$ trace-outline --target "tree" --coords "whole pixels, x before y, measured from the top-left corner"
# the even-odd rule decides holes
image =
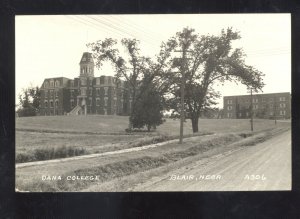
[[[144,83],[144,85],[153,83],[159,85],[158,90],[165,91],[166,89],[165,83],[160,83],[163,70],[165,63],[167,59],[170,55],[170,50],[172,42],[171,40],[167,45],[163,44],[160,52],[155,62],[153,62],[150,58],[140,55],[139,41],[135,39],[129,39],[125,38],[121,40],[121,43],[128,55],[121,56],[120,52],[117,47],[117,41],[110,38],[105,38],[107,39],[97,41],[93,43],[88,44],[88,47],[90,47],[93,53],[93,57],[95,58],[97,67],[100,68],[106,61],[110,62],[116,71],[115,75],[118,82],[120,78],[121,79],[126,81],[129,88],[130,97],[132,102],[129,120],[129,129],[133,128],[132,127],[132,115],[133,115],[138,101],[143,95],[144,89],[140,89],[141,84],[145,74],[149,75]]]
[[[28,87],[30,88],[23,89],[21,94],[19,94],[19,98],[20,108],[17,110],[18,116],[22,117],[25,116],[36,116],[39,109],[40,103],[40,89],[37,87]]]
[[[260,90],[264,85],[262,81],[263,74],[251,66],[245,64],[243,51],[239,48],[233,50],[231,45],[234,40],[240,39],[239,33],[233,31],[230,27],[226,30],[222,30],[220,36],[215,36],[211,35],[201,36],[194,33],[194,29],[184,28],[182,32],[178,32],[175,37],[171,38],[172,46],[171,51],[178,51],[179,48],[183,54],[181,58],[174,59],[169,68],[170,72],[176,72],[170,75],[168,80],[173,82],[170,90],[172,94],[168,101],[170,107],[179,113],[180,101],[180,92],[181,82],[180,78],[184,77],[185,89],[184,104],[186,113],[188,114],[192,122],[193,132],[198,132],[198,121],[202,111],[206,108],[213,106],[215,103],[214,99],[219,95],[213,89],[214,83],[220,83],[224,84],[225,81],[232,81],[241,83],[256,90]],[[181,46],[188,41],[188,44]],[[187,52],[189,58],[186,57]]]
[[[149,84],[148,79],[149,75],[148,77],[146,76],[143,80],[142,84],[140,89],[144,91],[145,92],[141,92],[141,98],[138,99],[136,105],[135,110],[132,115],[132,118],[133,128],[141,128],[145,126],[147,127],[148,131],[150,131],[151,127],[155,127],[163,123],[163,100],[162,96],[156,88],[154,83]]]

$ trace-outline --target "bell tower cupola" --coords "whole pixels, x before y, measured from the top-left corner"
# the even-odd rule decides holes
[[[92,54],[88,52],[84,52],[82,56],[81,60],[79,64],[80,64],[80,76],[83,77],[94,77],[94,62],[92,56]]]

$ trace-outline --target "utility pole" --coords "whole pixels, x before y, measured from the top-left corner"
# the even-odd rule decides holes
[[[251,127],[251,131],[253,131],[253,101],[252,90],[252,86],[250,90],[251,94],[251,103],[250,107],[251,113],[251,121],[250,119]]]
[[[276,109],[277,111],[276,100],[276,96],[274,96],[274,108],[273,106],[274,111],[274,115],[275,125],[277,124]]]
[[[181,99],[180,120],[180,133],[179,144],[182,144],[183,142],[183,126],[185,118],[184,100],[185,92],[185,85],[186,77],[185,79],[186,64],[186,60],[191,58],[187,58],[186,55],[187,52],[193,52],[187,50],[188,45],[188,41],[187,43],[186,39],[182,46],[182,50],[180,51],[174,51],[177,52],[182,52],[182,56],[180,65],[181,79],[181,89],[180,87],[181,95]]]
[[[185,69],[186,49],[184,44],[183,49],[183,53],[181,63],[181,110],[180,127],[180,135],[179,144],[182,144],[183,142],[183,125],[185,117],[184,113],[185,113],[184,107],[184,103],[185,87]]]

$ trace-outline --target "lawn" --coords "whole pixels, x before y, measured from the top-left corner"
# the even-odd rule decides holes
[[[169,139],[169,137],[165,138],[165,136],[178,136],[179,132],[179,120],[167,119],[165,123],[157,127],[157,130],[148,134],[146,133],[136,133],[129,135],[124,131],[128,126],[128,117],[122,116],[100,116],[58,116],[36,117],[30,117],[16,118],[16,162],[22,162],[49,159],[95,153],[99,153],[139,146],[143,143],[147,144],[151,143],[153,138]],[[204,133],[209,132],[218,133],[241,132],[250,130],[250,124],[249,120],[209,119],[199,119],[199,132]],[[275,127],[274,121],[270,120],[254,120],[254,130],[256,131],[269,129]],[[191,120],[187,120],[184,124],[184,134],[188,135],[192,134]],[[290,127],[290,122],[278,122],[276,127]],[[50,154],[45,157],[43,153]],[[44,132],[48,130],[52,133]]]
[[[248,131],[241,134],[235,134],[227,133],[214,135],[198,136],[194,138],[185,139],[184,146],[177,143],[170,143],[162,146],[149,149],[145,151],[138,151],[134,152],[79,160],[43,165],[38,165],[25,168],[16,169],[16,187],[23,191],[45,192],[64,191],[95,191],[101,189],[102,183],[117,180],[120,185],[125,182],[121,178],[132,174],[149,171],[149,170],[171,165],[178,162],[183,162],[187,159],[191,159],[195,156],[199,159],[224,152],[241,147],[247,147],[266,140],[277,134],[288,130],[287,129],[274,129],[269,131],[260,132],[253,135]],[[91,180],[67,180],[67,176],[99,176],[99,181]],[[42,180],[42,176],[61,176],[63,180]],[[115,186],[112,191],[118,191]]]
[[[16,118],[16,126],[17,130],[23,129],[41,131],[45,130],[61,132],[69,132],[86,133],[90,132],[107,134],[116,133],[125,133],[125,130],[128,126],[128,116],[92,115],[90,116],[46,116],[28,117]],[[199,131],[218,132],[232,132],[250,130],[250,119],[199,119]],[[179,120],[167,119],[165,120],[167,121],[157,128],[156,132],[159,134],[173,135],[179,133]],[[264,130],[275,126],[273,120],[254,120],[254,130]],[[184,134],[192,134],[192,130],[191,121],[187,119],[184,125]],[[277,126],[281,127],[284,126],[290,126],[290,122],[278,122]]]

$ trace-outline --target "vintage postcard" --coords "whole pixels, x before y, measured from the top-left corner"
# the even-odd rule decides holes
[[[189,191],[260,191],[291,190],[291,15],[282,13],[272,14],[177,14],[129,15],[65,15],[15,16],[16,100],[16,119],[15,182],[17,192],[70,192]]]

